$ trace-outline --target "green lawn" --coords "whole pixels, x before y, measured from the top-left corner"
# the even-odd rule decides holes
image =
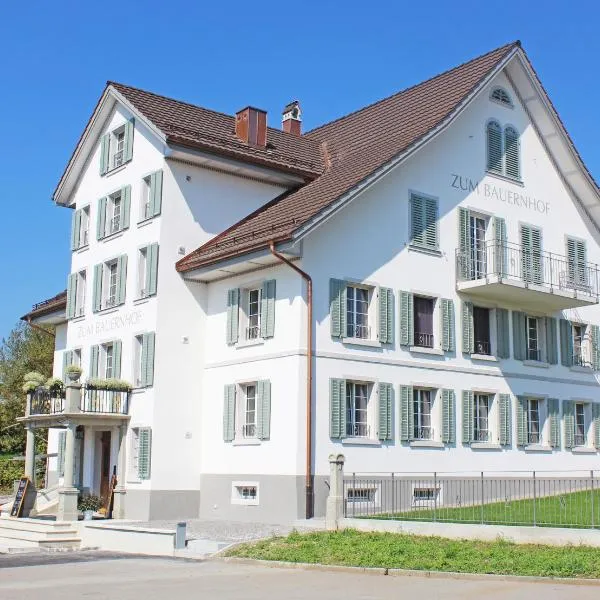
[[[305,534],[293,533],[283,538],[276,538],[242,545],[228,551],[226,555],[245,558],[331,565],[409,569],[431,571],[518,575],[552,577],[600,578],[600,548],[577,546],[558,547],[537,545],[518,545],[504,541],[486,542],[427,537],[388,533],[364,533],[351,530],[338,532],[318,532]]]
[[[569,493],[533,499],[496,502],[456,508],[420,509],[404,512],[377,514],[364,518],[452,522],[508,525],[530,525],[589,528],[593,526],[600,528],[600,490],[594,492],[586,491]],[[348,516],[353,516],[350,509]]]

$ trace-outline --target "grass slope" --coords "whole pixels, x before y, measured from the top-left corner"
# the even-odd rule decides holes
[[[365,533],[352,530],[345,530],[340,532],[293,533],[286,537],[276,538],[242,545],[228,551],[226,555],[254,559],[332,565],[391,568],[470,573],[554,577],[600,578],[600,548],[577,546],[560,547],[536,545],[518,545],[504,541],[484,542],[388,533]]]

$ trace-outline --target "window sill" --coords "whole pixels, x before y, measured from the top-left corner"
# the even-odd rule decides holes
[[[424,354],[440,356],[444,356],[444,351],[440,349],[436,348],[431,348],[416,346],[410,346],[409,349],[410,353]]]
[[[546,368],[546,369],[550,367],[550,364],[546,362],[540,361],[528,360],[524,360],[522,365],[529,366],[539,368]]]
[[[78,254],[83,253],[89,250],[89,243],[87,244],[79,247],[73,250],[73,252],[78,253]]]
[[[345,337],[341,339],[343,344],[378,348],[381,347],[381,343],[379,341],[367,339],[357,338]]]
[[[438,249],[431,249],[411,244],[408,244],[408,251],[420,253],[432,256],[441,257],[443,253]]]
[[[470,445],[471,449],[476,450],[502,450],[502,446],[500,444],[485,442],[472,442]]]
[[[591,374],[594,372],[593,371],[592,367],[574,365],[570,367],[570,371],[574,372]]]
[[[69,320],[70,323],[76,323],[85,320],[86,315],[85,314],[81,314],[74,317]]]
[[[104,175],[105,177],[109,177],[120,172],[125,169],[125,167],[132,161],[130,160],[129,160],[116,167],[114,167],[108,170]]]
[[[371,446],[381,446],[381,441],[377,440],[365,438],[356,438],[351,437],[347,438],[342,438],[342,444],[345,445]]]
[[[159,215],[155,215],[153,216],[138,222],[137,227],[139,228],[147,226],[153,222]]]
[[[410,442],[409,446],[416,448],[420,447],[427,448],[444,448],[445,444],[441,442],[433,440],[414,440]]]
[[[127,229],[119,229],[121,230],[106,235],[102,237],[100,241],[105,242],[107,242],[120,237],[123,235],[126,230]]]
[[[523,447],[526,452],[538,452],[551,453],[553,452],[553,448],[549,446],[538,444],[530,444]]]
[[[578,446],[571,449],[571,450],[573,454],[596,454],[597,452],[595,448],[580,446]]]
[[[121,305],[117,305],[109,307],[103,308],[95,312],[95,314],[110,314],[118,311]]]
[[[260,439],[256,438],[241,438],[239,439],[237,438],[232,441],[232,445],[235,446],[254,446],[261,445],[262,441]]]
[[[145,296],[147,297],[142,297],[134,299],[133,302],[134,305],[140,305],[148,302],[153,296]]]
[[[236,349],[246,348],[248,347],[264,345],[265,341],[262,337],[257,339],[250,340],[246,340],[236,343],[238,344],[235,344]]]
[[[471,354],[471,359],[475,360],[493,362],[498,362],[498,358],[496,356],[490,355],[478,354],[475,353]]]
[[[518,179],[502,174],[487,170],[486,169],[486,174],[491,177],[497,178],[502,180],[519,186],[524,188],[524,182],[520,179]]]

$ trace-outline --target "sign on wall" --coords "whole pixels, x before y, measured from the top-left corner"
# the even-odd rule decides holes
[[[142,318],[142,312],[138,310],[103,318],[88,324],[82,325],[77,328],[77,338],[80,339],[93,335],[97,336],[119,330],[135,326],[139,324]]]

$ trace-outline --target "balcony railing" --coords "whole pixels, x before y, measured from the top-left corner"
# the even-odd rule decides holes
[[[370,428],[368,424],[364,423],[347,423],[346,430],[346,435],[350,437],[354,437],[367,438],[370,436]]]
[[[482,355],[491,355],[491,349],[489,340],[474,340],[474,353]]]
[[[475,428],[473,436],[473,441],[478,442],[491,442],[491,432],[487,429],[479,429]]]
[[[128,414],[130,392],[124,391],[100,389],[90,388],[84,385],[82,392],[80,408],[81,412],[88,413],[117,414],[125,415]]]
[[[456,250],[456,259],[457,277],[459,281],[474,281],[493,276],[503,279],[513,279],[533,285],[573,292],[579,292],[598,297],[600,293],[600,276],[598,264],[588,262],[580,263],[554,253],[531,251],[518,244],[508,243],[489,242],[479,248],[466,251]]]
[[[351,338],[366,339],[370,339],[371,335],[371,328],[367,325],[347,323],[347,337]]]
[[[242,427],[242,437],[245,438],[256,438],[256,424],[244,424]]]
[[[29,415],[46,415],[61,414],[64,410],[64,401],[65,403],[64,393],[52,392],[43,388],[39,388],[29,394]]]
[[[432,333],[416,332],[415,330],[414,335],[414,346],[428,348],[433,348],[434,342],[434,337]]]
[[[434,429],[429,426],[422,426],[420,427],[415,427],[413,433],[413,440],[433,440],[434,436]]]
[[[574,438],[574,446],[578,447],[585,446],[586,444],[586,438],[585,434],[581,433],[575,433]]]

